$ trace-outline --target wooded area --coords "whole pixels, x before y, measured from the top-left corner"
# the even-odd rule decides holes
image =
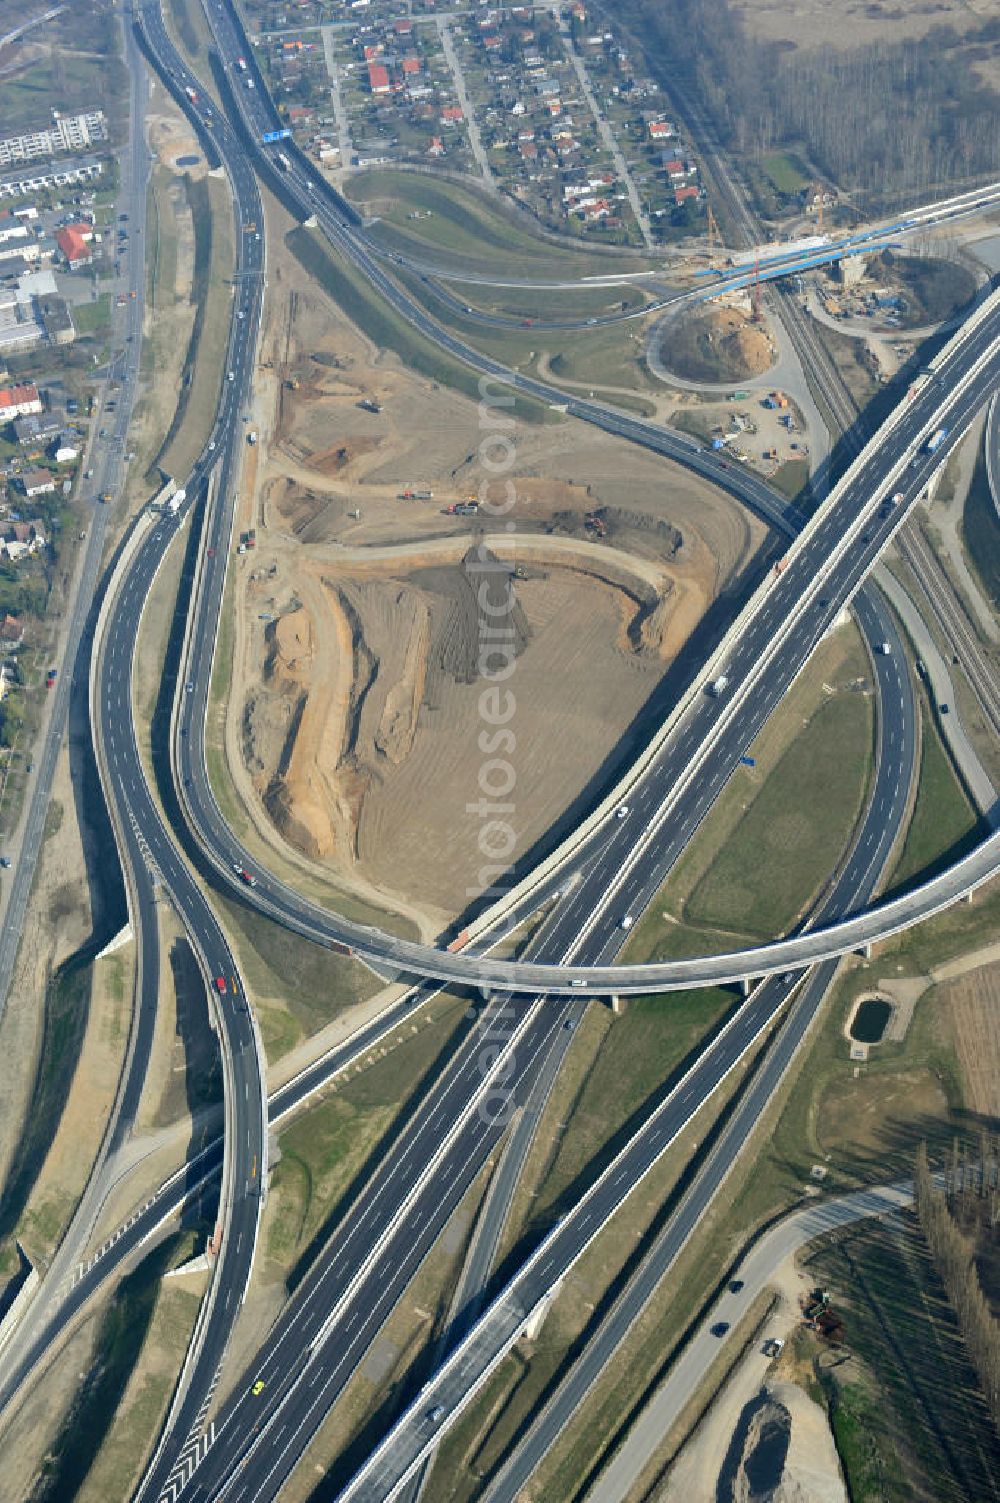
[[[870,210],[902,193],[910,194],[960,184],[969,178],[1000,171],[1000,98],[979,80],[970,64],[1000,40],[1000,18],[960,36],[950,27],[937,27],[919,41],[887,43],[839,52],[781,49],[755,41],[727,0],[624,0],[621,19],[643,43],[651,66],[669,92],[672,79],[696,88],[725,144],[754,159],[778,147],[800,147],[817,169],[845,191],[862,195]]]
[[[995,1425],[1000,1432],[1000,1322],[993,1315],[983,1291],[975,1261],[975,1241],[960,1230],[949,1207],[949,1200],[960,1193],[954,1186],[967,1183],[964,1172],[959,1181],[957,1157],[948,1178],[949,1193],[935,1187],[928,1166],[926,1144],[921,1144],[917,1152],[914,1177],[916,1212],[934,1262],[956,1315],[969,1356],[978,1376]],[[984,1155],[970,1179],[971,1193],[989,1200],[991,1229],[995,1229],[999,1221],[995,1150],[984,1135]]]

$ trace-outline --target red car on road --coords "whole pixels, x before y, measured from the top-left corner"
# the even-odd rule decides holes
[[[225,994],[227,991],[227,984],[224,976],[219,975],[215,979],[215,985],[220,994]]]

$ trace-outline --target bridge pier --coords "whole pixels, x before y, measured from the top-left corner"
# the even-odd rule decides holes
[[[133,933],[130,920],[124,926],[105,946],[99,953],[97,958],[104,958],[114,953],[133,939]]]
[[[626,1000],[617,994],[611,994],[608,999],[613,1015],[620,1016],[626,1011]]]
[[[561,1281],[551,1287],[531,1312],[521,1334],[530,1341],[536,1340],[541,1330],[548,1312],[561,1289]]]
[[[872,953],[872,945],[870,941],[865,943],[857,949],[856,953],[862,958],[867,961],[871,959]]]

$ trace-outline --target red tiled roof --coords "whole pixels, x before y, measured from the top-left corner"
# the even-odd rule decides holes
[[[39,401],[38,387],[33,384],[23,384],[0,390],[0,409],[18,407],[26,403]]]
[[[56,240],[59,247],[68,262],[72,262],[83,259],[89,259],[91,255],[90,248],[84,236],[84,230],[89,231],[90,226],[68,225],[57,231]]]

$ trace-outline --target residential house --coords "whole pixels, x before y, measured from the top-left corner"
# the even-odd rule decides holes
[[[84,222],[64,226],[56,232],[56,243],[68,267],[72,269],[89,265],[94,257],[90,243],[93,239],[93,225]]]
[[[7,653],[16,653],[23,643],[24,627],[16,616],[6,613],[0,621],[0,645]]]
[[[56,489],[56,482],[51,473],[45,470],[38,469],[24,472],[19,478],[20,487],[27,498],[43,494],[54,493]]]
[[[44,410],[37,386],[32,383],[28,383],[0,389],[0,423],[31,414],[39,414]]]
[[[384,65],[371,61],[368,68],[370,90],[373,95],[387,95],[390,91],[390,82],[388,72]]]
[[[52,414],[30,414],[13,421],[14,432],[17,443],[23,446],[42,446],[60,432],[62,426],[59,416]]]

